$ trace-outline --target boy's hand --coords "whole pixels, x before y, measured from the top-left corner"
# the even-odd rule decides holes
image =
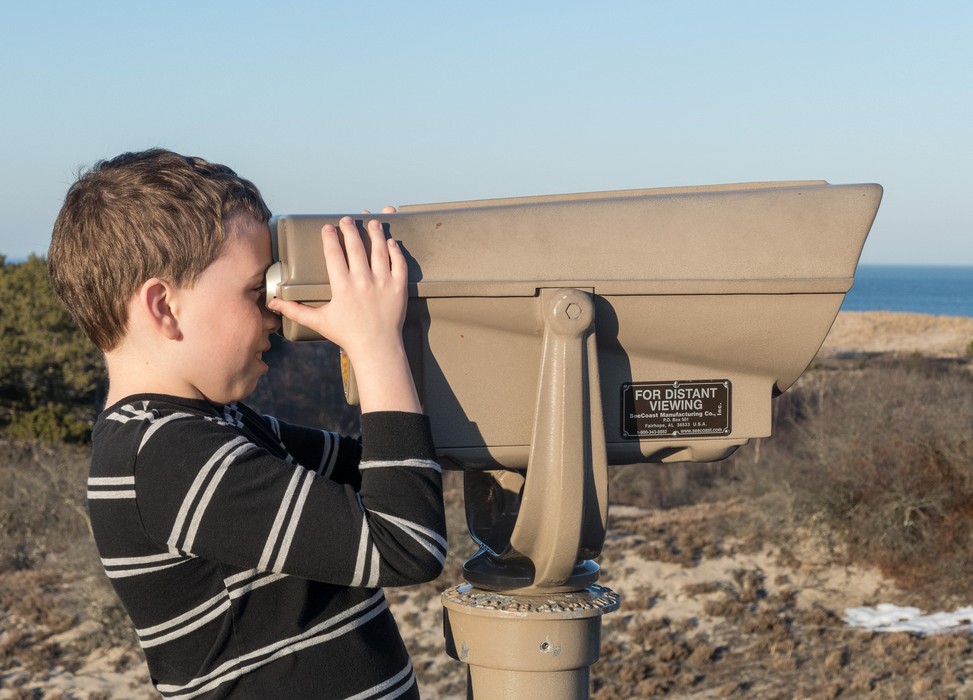
[[[395,240],[386,240],[381,222],[370,220],[366,227],[371,245],[370,256],[366,251],[352,217],[343,217],[337,229],[329,224],[322,227],[322,244],[331,290],[331,301],[316,309],[296,302],[273,299],[267,307],[298,323],[314,330],[338,345],[345,351],[354,367],[362,411],[391,410],[419,412],[420,408],[402,341],[402,333],[407,301],[407,262]]]

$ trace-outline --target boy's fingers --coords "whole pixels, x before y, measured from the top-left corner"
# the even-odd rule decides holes
[[[371,243],[371,268],[373,273],[382,272],[389,270],[389,252],[386,242],[383,226],[376,220],[370,220],[367,225],[367,230]]]
[[[368,267],[369,263],[362,240],[355,221],[350,217],[346,216],[341,219],[339,224],[345,251],[345,257],[347,261],[347,269],[351,272],[359,271]]]
[[[270,310],[302,325],[308,325],[309,316],[312,312],[312,308],[296,301],[284,300],[276,298],[268,302],[267,306]]]
[[[342,280],[347,273],[347,264],[345,258],[345,254],[339,239],[340,235],[335,227],[331,224],[327,224],[322,227],[321,233],[323,253],[328,274],[329,281]]]
[[[408,276],[408,269],[407,262],[403,253],[396,240],[389,238],[386,246],[390,263],[391,274],[394,279],[407,282]]]

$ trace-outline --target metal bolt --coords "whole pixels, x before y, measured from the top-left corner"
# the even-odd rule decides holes
[[[574,303],[570,303],[565,310],[567,317],[573,320],[578,319],[582,314],[582,309],[578,304]]]

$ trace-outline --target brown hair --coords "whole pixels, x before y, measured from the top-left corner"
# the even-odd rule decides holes
[[[89,338],[103,352],[116,348],[126,332],[128,302],[146,280],[157,276],[179,286],[191,286],[222,251],[227,237],[224,224],[230,214],[243,210],[262,223],[269,220],[270,212],[256,187],[225,166],[155,148],[102,161],[80,176],[68,193],[54,226],[48,257],[51,286]]]

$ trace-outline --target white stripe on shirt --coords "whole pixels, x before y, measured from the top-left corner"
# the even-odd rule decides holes
[[[405,691],[412,687],[415,682],[414,675],[414,670],[410,661],[404,668],[395,675],[383,682],[356,695],[347,697],[345,700],[364,700],[367,698],[374,698],[374,700],[390,700],[401,695]],[[376,694],[386,691],[402,681],[405,678],[411,675],[414,677],[408,682],[395,689],[393,692],[377,696]]]
[[[362,461],[359,466],[360,471],[373,468],[402,467],[401,466],[432,469],[437,472],[441,472],[441,467],[435,460],[427,459],[405,459],[403,460],[376,460]]]
[[[280,544],[279,553],[272,568],[277,574],[281,572],[293,542],[296,530],[298,525],[312,484],[315,477],[313,472],[305,471],[302,484],[293,509],[288,527]]]
[[[152,573],[177,566],[190,560],[190,558],[177,554],[166,553],[162,554],[134,557],[125,557],[105,558],[101,559],[106,575],[111,579],[129,578],[135,576]]]
[[[193,418],[194,416],[188,413],[174,413],[161,419],[156,420],[152,418],[149,418],[151,425],[144,433],[137,450],[136,454],[140,453],[145,445],[155,433],[158,430],[169,422],[185,418]]]
[[[367,520],[362,517],[361,524],[361,529],[359,545],[354,576],[349,586],[356,587],[361,586],[364,578],[366,562],[369,549],[370,539],[370,533]]]
[[[321,460],[317,472],[326,478],[330,478],[337,461],[339,440],[337,434],[327,431],[322,431],[324,442]]]
[[[247,443],[247,438],[241,435],[229,441],[220,447],[199,470],[191,486],[185,496],[173,526],[167,543],[172,552],[178,551],[178,544],[181,532],[188,517],[197,494],[207,480],[210,473],[228,452],[242,444]]]
[[[263,647],[226,662],[210,672],[183,685],[159,684],[156,689],[165,696],[174,700],[187,700],[209,691],[223,683],[234,679],[285,656],[295,653],[309,647],[335,639],[362,626],[388,608],[382,591],[377,591],[370,598],[299,634]]]
[[[144,628],[135,628],[143,647],[157,646],[195,631],[220,614],[228,609],[230,604],[227,593],[224,589],[216,595],[182,614],[158,624]],[[153,639],[144,639],[170,630],[169,634]],[[191,620],[191,624],[183,624]]]
[[[220,482],[226,474],[229,467],[237,458],[248,452],[258,449],[253,443],[247,442],[237,448],[223,459],[205,490],[202,497],[196,507],[188,529],[183,547],[186,551],[191,551],[203,516]]]
[[[394,515],[372,511],[372,516],[381,518],[397,526],[431,554],[435,556],[440,565],[444,563],[447,549],[447,541],[438,533],[431,529],[421,526],[416,523]],[[435,543],[439,543],[439,548],[435,547]]]

